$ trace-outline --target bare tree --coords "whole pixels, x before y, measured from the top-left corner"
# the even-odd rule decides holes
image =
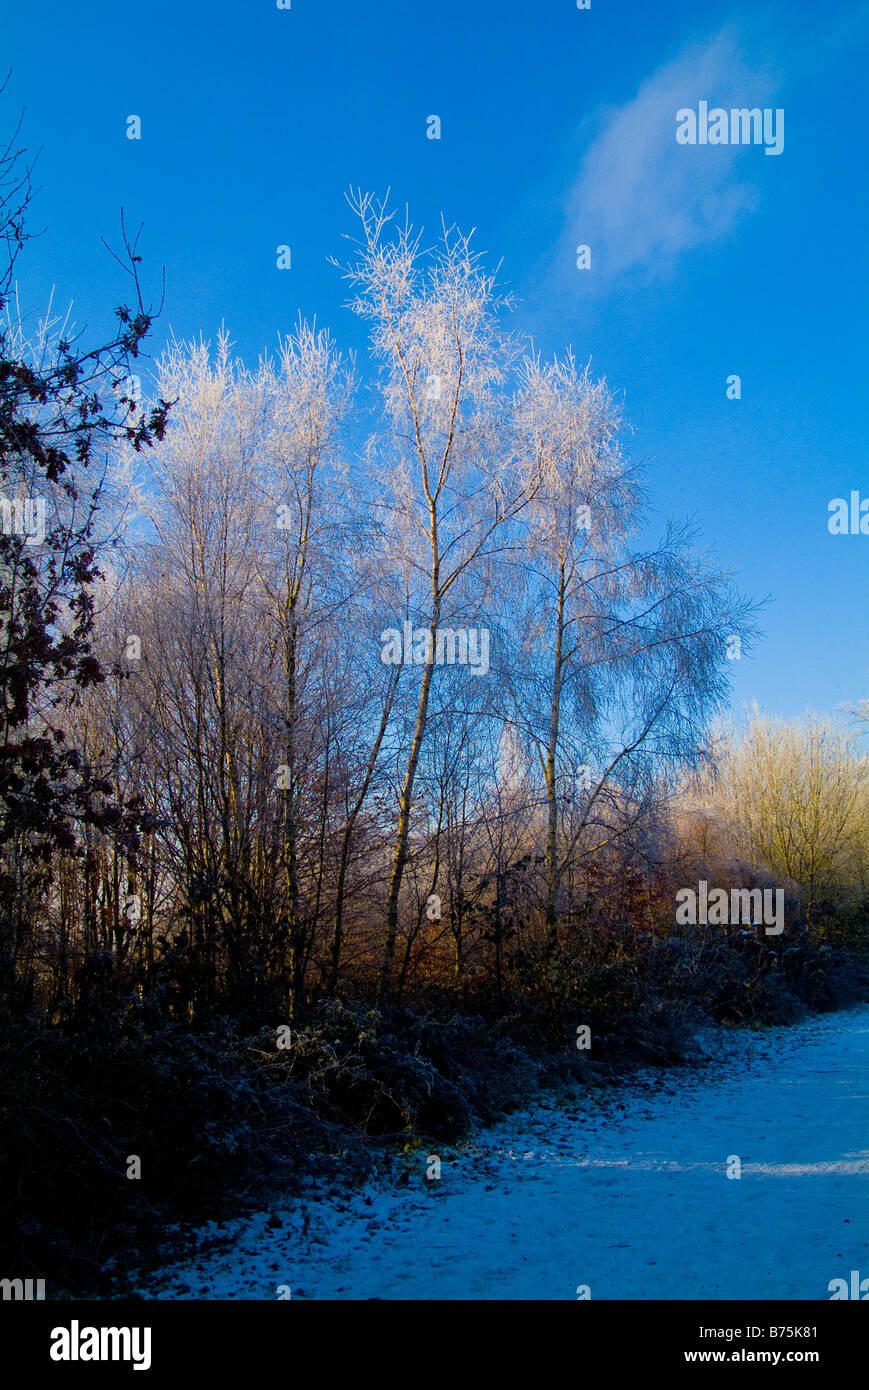
[[[503,531],[527,503],[530,488],[521,473],[495,389],[503,384],[513,356],[513,346],[498,328],[495,280],[471,249],[471,238],[445,226],[436,251],[426,253],[409,225],[392,229],[390,213],[367,194],[352,201],[361,225],[357,260],[344,271],[356,291],[351,307],[371,324],[372,351],[381,364],[381,387],[387,427],[375,443],[380,468],[383,526],[388,546],[407,574],[412,613],[417,605],[427,637],[414,724],[400,787],[395,842],[388,890],[380,988],[381,999],[389,993],[418,764],[426,732],[438,634],[450,601],[497,548]]]
[[[804,888],[806,924],[812,926],[820,895],[854,876],[864,878],[869,818],[869,762],[855,734],[836,725],[832,719],[814,715],[801,722],[764,718],[755,707],[743,731],[731,731],[718,743],[717,776],[709,786],[713,805],[718,809],[736,847],[746,851],[775,874],[782,874]]]
[[[607,840],[615,824],[629,825],[645,799],[640,783],[650,778],[657,758],[674,769],[698,751],[708,715],[718,707],[726,690],[726,637],[735,632],[748,641],[747,606],[732,593],[725,578],[688,550],[688,535],[671,530],[657,549],[646,553],[634,547],[644,498],[635,472],[625,461],[620,443],[621,416],[605,383],[593,381],[569,356],[544,365],[535,356],[525,359],[516,410],[526,459],[540,482],[527,516],[528,548],[525,682],[519,707],[526,729],[537,748],[544,783],[547,815],[545,920],[549,945],[556,943],[560,885],[590,819],[606,805],[605,788],[618,779],[622,792],[608,800],[617,814],[605,821]]]

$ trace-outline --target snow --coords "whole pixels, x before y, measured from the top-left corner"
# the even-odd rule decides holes
[[[290,1286],[293,1299],[575,1299],[582,1284],[593,1299],[829,1299],[828,1284],[855,1269],[869,1277],[869,1155],[865,1105],[869,1094],[869,1006],[791,1026],[754,1032],[711,1030],[703,1036],[708,1060],[701,1068],[643,1072],[622,1086],[578,1091],[570,1102],[552,1100],[505,1120],[458,1148],[435,1147],[384,1162],[382,1179],[342,1198],[313,1189],[303,1200],[229,1224],[222,1231],[222,1244],[152,1278],[136,1292],[145,1298],[276,1299],[280,1285]],[[428,1152],[441,1158],[441,1180],[425,1179]],[[726,1177],[731,1156],[741,1161],[741,1178]]]

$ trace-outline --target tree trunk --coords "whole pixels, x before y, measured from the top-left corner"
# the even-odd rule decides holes
[[[549,733],[545,774],[548,816],[546,856],[547,890],[546,915],[546,928],[547,950],[553,951],[557,937],[559,872],[558,867],[558,812],[556,767],[563,669],[563,645],[565,589],[565,563],[563,557],[560,562],[556,630],[555,657]]]
[[[283,839],[287,901],[288,940],[287,947],[287,967],[289,980],[288,1017],[291,1023],[295,1017],[300,985],[299,974],[300,963],[298,948],[298,897],[297,836],[295,795],[296,787],[296,665],[297,661],[295,615],[290,611],[285,634],[285,670],[286,690],[285,713],[286,730],[285,752],[287,772],[284,793]]]
[[[431,621],[429,626],[431,649],[427,654],[430,658],[424,668],[415,728],[401,795],[395,848],[389,884],[386,933],[378,996],[378,1002],[382,1003],[388,998],[397,932],[399,898],[407,855],[413,791],[419,756],[427,721],[427,708],[433,676],[437,629],[440,617],[440,602],[436,599]]]

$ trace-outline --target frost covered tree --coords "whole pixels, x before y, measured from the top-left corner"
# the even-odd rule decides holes
[[[726,639],[737,631],[748,641],[747,605],[736,596],[726,578],[690,550],[688,532],[670,527],[661,543],[649,550],[637,544],[645,508],[637,471],[629,466],[622,449],[620,412],[604,382],[596,381],[569,356],[547,364],[532,355],[523,364],[516,411],[522,442],[521,455],[531,465],[535,493],[524,518],[527,560],[515,583],[525,591],[523,662],[517,688],[519,717],[537,751],[545,790],[546,933],[554,945],[559,915],[559,888],[590,820],[604,808],[617,778],[623,794],[616,798],[622,820],[627,802],[642,807],[653,777],[668,776],[698,753],[708,717],[719,707],[726,691]],[[612,828],[601,821],[605,840]]]
[[[396,829],[387,896],[380,993],[385,998],[390,986],[420,756],[426,735],[439,632],[460,610],[485,601],[486,571],[534,489],[533,477],[519,467],[510,419],[500,393],[514,356],[514,345],[500,327],[495,279],[471,248],[471,238],[445,226],[436,249],[427,251],[409,224],[395,224],[392,213],[366,194],[353,201],[360,225],[356,258],[343,271],[355,290],[351,308],[370,325],[371,351],[379,366],[384,419],[368,454],[376,462],[385,550],[406,581],[408,614],[419,618],[424,644],[415,713],[400,783]]]

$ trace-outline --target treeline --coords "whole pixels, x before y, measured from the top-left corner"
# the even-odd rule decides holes
[[[252,370],[233,358],[230,342],[171,344],[150,375],[139,356],[155,315],[141,297],[137,243],[124,233],[119,258],[133,290],[104,346],[92,350],[20,317],[15,265],[25,241],[30,174],[13,144],[0,157],[0,244],[8,256],[0,282],[0,977],[0,1244],[18,1270],[96,1287],[108,1259],[153,1247],[162,1222],[219,1214],[285,1157],[348,1154],[349,1135],[453,1135],[515,1102],[541,1076],[583,1076],[621,1061],[682,1058],[693,1019],[778,1021],[866,995],[867,763],[857,738],[825,721],[781,726],[756,716],[742,733],[714,729],[727,700],[729,657],[752,646],[755,610],[678,525],[654,540],[642,481],[614,395],[569,355],[546,362],[505,328],[507,304],[466,237],[447,229],[433,251],[367,196],[353,202],[360,233],[346,274],[353,309],[371,328],[366,367],[342,355],[329,334],[303,322]],[[787,931],[778,939],[746,925],[676,927],[675,893],[700,881],[744,888],[774,884],[787,892]],[[128,1181],[131,1154],[143,1162],[143,1183]],[[590,1060],[575,1047],[579,1027],[591,1038]]]
[[[507,303],[467,237],[447,229],[433,250],[367,195],[351,199],[359,234],[343,274],[353,290],[349,308],[369,324],[370,360],[364,372],[325,332],[303,322],[251,371],[233,357],[230,342],[170,345],[149,378],[136,359],[153,317],[141,300],[136,245],[123,244],[136,295],[107,348],[80,351],[49,323],[30,335],[10,307],[30,185],[11,145],[2,159],[7,266],[2,285],[2,575],[0,870],[4,986],[11,1001],[69,1022],[88,971],[113,972],[140,1003],[157,994],[168,1017],[193,1022],[221,1011],[295,1019],[318,997],[374,997],[381,1005],[438,990],[499,995],[532,967],[554,983],[559,951],[609,925],[665,935],[673,925],[672,893],[697,845],[714,848],[724,878],[774,875],[789,887],[793,926],[858,933],[865,913],[865,759],[851,735],[819,722],[783,728],[757,718],[742,736],[709,733],[727,698],[729,658],[750,649],[756,610],[676,525],[652,542],[643,484],[614,395],[569,355],[546,362],[505,327]]]
[[[109,450],[81,537],[52,493],[45,547],[20,539],[16,556],[47,586],[56,545],[79,561],[74,592],[52,622],[69,622],[89,665],[61,673],[75,696],[41,704],[36,686],[26,720],[7,731],[7,747],[37,725],[50,740],[58,729],[102,798],[103,816],[67,814],[48,856],[34,857],[26,809],[41,789],[25,776],[7,806],[2,873],[14,890],[15,966],[20,983],[54,1017],[70,1003],[73,976],[93,953],[105,953],[147,993],[168,959],[174,1012],[188,1016],[280,998],[290,1020],[311,995],[347,988],[397,1000],[409,986],[503,981],[509,960],[585,928],[594,866],[647,860],[676,780],[702,756],[708,720],[725,699],[728,640],[751,641],[750,607],[676,527],[653,545],[639,543],[646,521],[639,472],[623,453],[621,418],[612,394],[569,356],[546,364],[506,332],[494,282],[463,236],[449,230],[431,253],[365,197],[359,200],[357,257],[344,272],[354,288],[353,309],[370,323],[373,371],[361,381],[326,334],[302,323],[254,372],[233,359],[225,335],[213,355],[205,345],[171,345],[157,369],[150,408],[141,406],[140,380],[119,378],[115,391],[127,392],[127,429],[148,430],[149,408],[169,422],[149,450]],[[21,456],[5,461],[7,491],[20,484]]]

